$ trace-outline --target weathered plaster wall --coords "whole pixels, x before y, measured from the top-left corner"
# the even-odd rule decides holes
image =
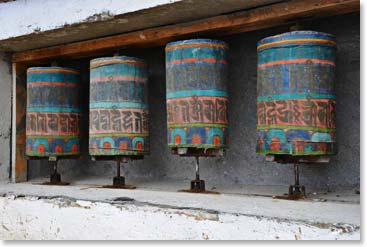
[[[11,131],[11,93],[12,89],[11,72],[11,67],[9,63],[9,57],[4,54],[0,52],[0,181],[7,181],[9,177],[10,165],[10,153]]]
[[[9,25],[1,25],[0,40],[32,33],[37,32],[41,32],[50,30],[76,23],[106,20],[113,18],[113,16],[150,8],[165,4],[173,3],[181,0],[146,0],[132,1],[110,0],[65,0],[61,2],[57,0],[34,0],[30,1],[24,0],[18,0],[1,4],[0,11],[0,23],[6,23]]]
[[[278,240],[360,240],[360,225],[344,224],[340,222],[330,223],[315,222],[310,219],[303,221],[257,216],[247,214],[222,212],[203,208],[176,207],[167,205],[151,204],[135,201],[130,198],[121,198],[114,201],[90,201],[61,197],[53,198],[30,196],[16,198],[13,194],[5,197],[0,196],[0,215],[5,216],[0,218],[0,239],[9,240],[148,240]]]
[[[256,138],[256,89],[257,65],[256,42],[262,38],[288,31],[286,27],[246,33],[224,38],[230,45],[229,62],[229,89],[230,99],[229,110],[230,132],[230,145],[225,158],[203,158],[201,164],[201,176],[212,184],[222,184],[226,185],[247,184],[286,185],[293,181],[293,171],[291,165],[282,165],[264,161],[264,156],[255,154]],[[331,163],[326,165],[309,165],[301,167],[301,182],[307,186],[318,187],[359,186],[360,180],[360,168],[359,155],[360,151],[359,124],[360,115],[359,108],[360,71],[359,67],[360,59],[359,15],[348,15],[305,23],[305,27],[314,30],[327,32],[336,35],[338,45],[337,58],[336,90],[337,98],[337,133],[339,153],[331,159]],[[126,166],[127,176],[155,179],[192,179],[194,175],[194,158],[184,158],[171,155],[166,142],[165,68],[164,53],[164,47],[150,49],[132,50],[121,53],[141,57],[148,61],[150,68],[149,97],[150,115],[151,154],[142,161],[135,161]],[[86,157],[84,161],[66,162],[69,163],[60,169],[68,175],[79,175],[112,176],[114,169],[113,162],[88,162]],[[76,67],[80,66],[84,73],[84,79],[86,87],[88,82],[88,60],[73,62]],[[83,129],[88,127],[85,120]]]
[[[62,2],[55,0],[41,0],[31,1],[19,0],[14,2],[0,3],[0,23],[8,23],[0,27],[0,50],[11,51],[20,51],[34,49],[101,37],[170,24],[186,22],[226,13],[252,8],[278,2],[283,0],[205,0],[157,0],[151,1],[141,0],[137,1],[131,0],[118,1],[114,0],[90,0],[86,1],[78,0],[67,0]]]

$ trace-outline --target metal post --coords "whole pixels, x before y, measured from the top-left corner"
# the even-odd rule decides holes
[[[200,180],[199,167],[199,156],[196,156],[196,180]]]
[[[53,164],[53,172],[54,170],[53,174],[57,174],[57,161],[51,161]]]
[[[294,189],[295,187],[295,192],[300,192],[299,174],[299,164],[297,163],[295,163],[294,166],[295,183]]]
[[[120,169],[120,162],[119,158],[116,162],[117,168],[117,177],[120,177],[121,176]]]

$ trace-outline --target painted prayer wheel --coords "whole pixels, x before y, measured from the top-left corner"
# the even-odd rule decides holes
[[[143,155],[149,153],[149,137],[148,114],[147,89],[148,74],[147,65],[143,60],[134,57],[118,56],[113,57],[109,57],[93,59],[90,63],[90,114],[89,145],[89,154],[93,156],[122,156]]]
[[[227,107],[228,102],[227,83],[227,55],[228,47],[226,43],[222,41],[206,39],[194,39],[182,41],[172,42],[166,45],[166,87],[167,109],[168,135],[168,147],[175,148],[214,149],[224,149],[228,144],[228,130]]]
[[[35,67],[27,69],[27,91],[26,136],[26,155],[36,157],[80,155],[80,119],[79,88],[80,84],[79,77],[79,72],[73,69],[61,67]]]
[[[268,154],[283,154],[295,156],[310,155],[324,155],[335,154],[336,150],[335,135],[335,108],[336,104],[334,86],[336,44],[334,36],[324,33],[309,31],[294,31],[266,38],[258,42],[258,72],[257,95],[257,152]]]

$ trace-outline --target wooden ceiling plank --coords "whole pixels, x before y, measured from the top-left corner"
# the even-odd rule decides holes
[[[13,56],[13,62],[22,63],[28,63],[46,61],[51,59],[64,58],[80,58],[88,56],[94,56],[103,52],[126,48],[156,46],[163,45],[168,42],[180,38],[190,37],[200,35],[214,35],[218,36],[250,31],[277,26],[301,20],[332,16],[356,12],[360,11],[360,4],[359,0],[293,0],[291,1],[279,3],[264,7],[256,8],[231,14],[218,16],[197,21],[171,25],[154,28],[101,38],[51,47],[15,53]]]

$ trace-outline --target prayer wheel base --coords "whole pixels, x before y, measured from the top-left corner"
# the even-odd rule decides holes
[[[205,182],[206,181],[202,180],[194,179],[196,180],[192,180],[190,184],[191,185],[190,188],[191,191],[200,193],[201,192],[205,192]]]
[[[294,200],[301,200],[306,199],[306,193],[305,186],[294,185],[290,185],[288,189],[288,195],[278,196],[273,197],[277,199]]]
[[[113,186],[118,186],[116,187],[121,186],[125,186],[125,177],[121,176],[117,177],[119,176],[117,176],[113,178]]]

